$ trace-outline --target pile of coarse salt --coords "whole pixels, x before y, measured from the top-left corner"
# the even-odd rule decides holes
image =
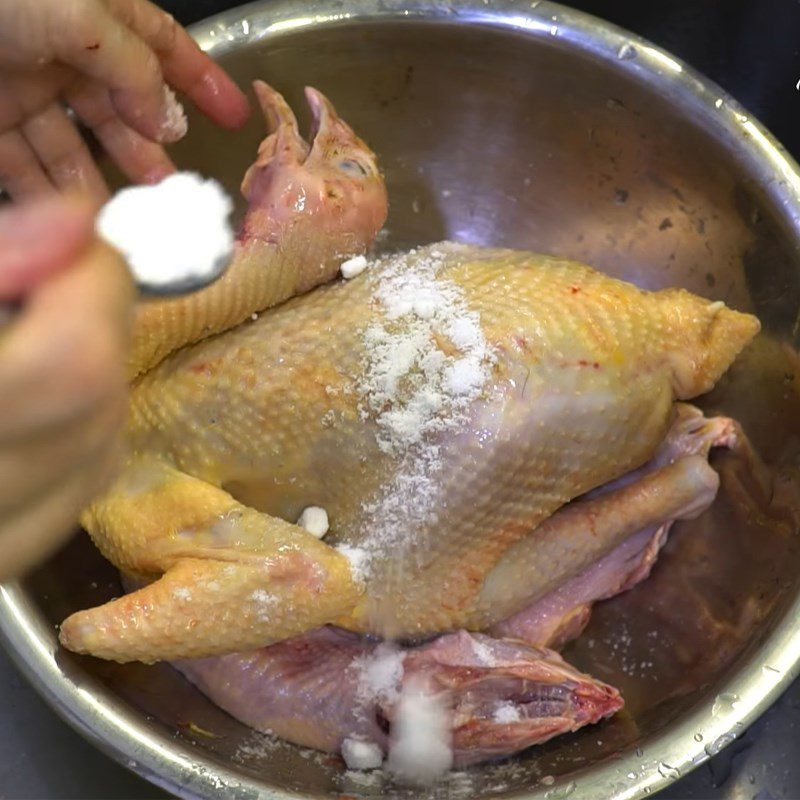
[[[405,783],[421,785],[431,784],[449,770],[454,762],[451,741],[451,714],[446,707],[444,697],[430,696],[411,682],[404,687],[396,708],[386,766],[386,770],[395,777]]]
[[[368,576],[371,563],[391,549],[396,563],[401,563],[403,544],[411,544],[408,533],[420,529],[437,509],[436,477],[443,468],[438,437],[444,433],[455,433],[466,424],[471,403],[482,394],[489,379],[494,356],[483,334],[478,313],[468,307],[463,290],[446,276],[447,257],[465,246],[447,242],[384,258],[370,265],[369,275],[375,304],[379,307],[379,318],[363,330],[364,355],[356,385],[360,398],[359,409],[362,419],[373,419],[377,425],[377,443],[382,451],[398,460],[393,479],[363,506],[361,547],[343,550],[352,561],[357,560],[361,576]]]
[[[129,187],[118,192],[99,212],[96,225],[98,234],[124,255],[139,288],[163,291],[206,283],[220,274],[229,262],[234,247],[234,235],[228,219],[233,207],[231,199],[216,180],[206,180],[194,173],[180,172],[169,176],[156,185]]]

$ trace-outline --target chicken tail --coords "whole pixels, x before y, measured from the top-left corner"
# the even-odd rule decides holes
[[[661,321],[668,359],[673,371],[673,386],[677,399],[685,400],[709,392],[738,355],[760,331],[760,323],[755,316],[730,309],[721,301],[711,302],[681,289],[667,289],[651,295],[661,311]]]

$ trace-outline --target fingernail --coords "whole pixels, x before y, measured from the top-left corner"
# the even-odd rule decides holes
[[[169,87],[165,85],[164,90],[162,113],[162,120],[159,140],[166,143],[178,141],[185,136],[188,130],[188,122],[183,107],[178,101],[174,93]]]

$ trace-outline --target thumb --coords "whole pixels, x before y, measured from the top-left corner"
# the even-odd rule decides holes
[[[90,244],[94,236],[94,212],[90,203],[84,199],[62,196],[53,196],[0,210],[0,301],[12,301],[22,299],[51,276],[72,266],[78,255]]]

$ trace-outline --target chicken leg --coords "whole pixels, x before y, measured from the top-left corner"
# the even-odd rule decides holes
[[[84,517],[104,553],[124,572],[151,583],[103,606],[74,614],[62,624],[60,638],[66,648],[110,659],[152,661],[259,647],[322,625],[351,610],[360,592],[347,559],[300,527],[241,505],[225,491],[158,462],[140,461],[128,467],[107,501],[91,508]]]

